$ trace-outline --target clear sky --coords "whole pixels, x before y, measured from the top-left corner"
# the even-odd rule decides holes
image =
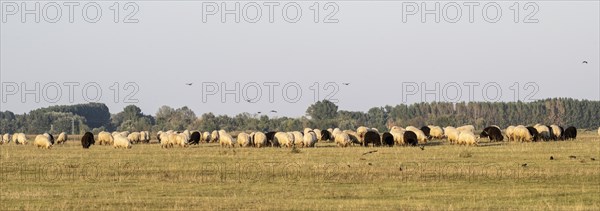
[[[96,101],[106,103],[113,114],[129,104],[137,104],[144,113],[154,114],[162,104],[174,107],[188,106],[198,114],[209,112],[232,115],[240,113],[277,110],[279,116],[302,116],[310,104],[331,94],[342,110],[366,111],[371,107],[428,101],[513,101],[517,98],[524,101],[552,97],[600,100],[600,1],[535,1],[531,2],[498,1],[487,6],[485,1],[471,7],[472,2],[439,1],[439,23],[435,22],[435,14],[425,15],[425,24],[421,20],[421,11],[435,9],[435,2],[365,1],[320,1],[317,8],[314,1],[301,1],[286,6],[286,2],[258,2],[240,1],[240,23],[235,23],[235,15],[225,15],[225,24],[221,20],[221,12],[234,9],[235,1],[214,2],[186,1],[138,1],[128,5],[124,2],[98,1],[102,13],[94,24],[96,6],[76,1],[52,5],[47,1],[40,1],[40,23],[35,23],[35,15],[25,14],[25,23],[21,22],[23,9],[33,10],[36,1],[27,1],[24,8],[21,1],[9,2],[2,0],[0,29],[0,78],[3,97],[0,110],[9,110],[19,113],[46,106]],[[37,103],[34,94],[23,94],[25,89],[35,89],[36,82],[40,84]],[[237,91],[230,91],[222,97],[223,89],[235,90],[235,83],[241,84]],[[120,8],[118,22],[114,22],[116,8]],[[318,23],[314,22],[316,7],[319,12]],[[297,5],[302,12],[295,22]],[[103,92],[96,98],[96,87]],[[57,9],[61,9],[61,17],[57,19]],[[501,15],[497,16],[496,8],[501,8]],[[248,103],[244,98],[256,98]],[[74,23],[68,22],[71,13]],[[272,102],[268,99],[272,90]],[[268,20],[271,13],[273,24]]]

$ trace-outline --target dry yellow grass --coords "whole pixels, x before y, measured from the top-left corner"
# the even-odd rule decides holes
[[[448,145],[435,141],[423,150],[417,147],[371,148],[356,147],[338,148],[331,143],[318,143],[319,148],[301,149],[299,153],[291,153],[291,149],[279,148],[242,148],[226,149],[214,144],[204,144],[187,148],[162,149],[156,144],[139,144],[128,150],[96,145],[87,150],[82,149],[78,141],[72,141],[49,150],[37,149],[31,145],[19,146],[12,144],[0,146],[1,172],[0,210],[179,210],[368,210],[469,210],[473,209],[512,210],[600,210],[600,139],[595,132],[581,133],[577,141],[529,143],[492,143],[477,147]],[[362,155],[371,149],[378,152]]]

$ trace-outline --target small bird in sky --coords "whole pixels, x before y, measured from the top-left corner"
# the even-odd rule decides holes
[[[194,83],[187,83],[184,85],[190,86]]]
[[[278,112],[276,110],[272,110],[269,112],[276,113]]]
[[[581,62],[584,64],[588,64],[588,62],[586,61]]]
[[[349,83],[342,83],[342,84],[347,86],[351,84]]]
[[[253,100],[250,99],[246,100],[247,102],[251,103],[252,101]]]
[[[256,112],[259,114],[263,113],[259,111],[260,112]]]

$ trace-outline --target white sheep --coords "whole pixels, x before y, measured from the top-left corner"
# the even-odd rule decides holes
[[[336,134],[335,140],[334,138],[336,144],[341,147],[345,147],[350,146],[351,142],[352,143],[348,134],[343,132]]]
[[[419,143],[425,143],[427,142],[427,138],[423,131],[418,128],[417,128],[413,126],[410,126],[406,127],[407,132],[408,131],[411,131],[415,133],[417,135],[417,139]]]
[[[472,125],[466,125],[456,128],[458,131],[463,132],[470,132],[474,134],[475,132],[475,127]]]
[[[33,145],[39,147],[37,148],[41,148],[50,149],[52,146],[51,136],[49,134],[45,133],[41,135],[37,135],[33,143]]]
[[[11,140],[11,135],[8,133],[4,134],[2,137],[2,142],[1,140],[0,144],[6,144],[10,142]]]
[[[28,141],[25,134],[23,133],[15,133],[14,135],[13,133],[12,140],[13,142],[18,145],[25,145],[29,142]]]
[[[259,148],[263,147],[267,145],[267,138],[265,134],[261,132],[254,132],[252,137],[254,145],[254,146]]]
[[[101,132],[100,132],[97,137],[97,140],[96,140],[99,145],[108,145],[113,144],[114,138],[113,140],[113,135],[107,132],[103,132],[105,131]],[[115,136],[119,136],[121,135],[117,132],[114,132]]]
[[[291,132],[294,138],[294,145],[302,147],[303,145],[303,134],[301,132],[297,131],[292,131],[294,132]]]
[[[234,147],[235,142],[231,135],[229,134],[224,130],[219,130],[218,133],[218,140],[221,146],[222,147],[226,146],[230,147]]]
[[[274,140],[275,138],[277,143],[278,142],[280,146],[291,147],[293,143],[294,138],[292,134],[285,132],[276,132],[274,136]]]
[[[515,135],[514,137],[515,126],[514,126],[511,125],[506,128],[505,133],[507,137],[508,141],[515,141]]]
[[[187,147],[189,144],[187,139],[186,138],[185,134],[179,133],[171,133],[169,134],[168,135],[168,141],[167,143],[168,147],[172,147],[174,145],[178,145],[182,147]]]
[[[244,132],[240,132],[242,133],[239,133],[236,139],[238,146],[243,147],[249,147],[253,145],[252,143],[251,136],[248,134]]]
[[[330,132],[332,136],[333,139],[335,139],[335,136],[338,134],[342,133],[342,130],[338,128],[336,128],[331,131]]]
[[[518,126],[514,128],[513,136],[514,136],[516,141],[525,142],[529,142],[533,141],[533,137],[529,132],[529,131],[525,126],[521,125]]]
[[[557,125],[553,125],[555,124],[549,126],[552,128],[552,131],[554,135],[556,138],[560,138],[562,134],[561,135],[561,130],[559,126]]]
[[[349,137],[352,144],[362,144],[364,141],[364,137],[361,139],[358,134],[358,133],[351,130],[345,130],[341,132],[348,134],[346,135],[350,136]]]
[[[441,127],[432,125],[427,126],[430,128],[430,135],[432,138],[441,139],[443,138],[444,134],[444,132]]]
[[[317,141],[321,140],[322,136],[321,130],[319,129],[315,129],[312,131],[316,134],[317,138]]]
[[[56,143],[59,144],[63,144],[67,141],[68,137],[66,133],[64,132],[62,132],[62,134],[61,132],[56,140]]]
[[[311,130],[307,132],[306,131],[303,137],[303,146],[308,147],[315,147],[315,145],[317,141],[317,136],[315,132]]]
[[[201,141],[204,142],[209,143],[211,140],[211,133],[209,132],[203,132],[201,137]]]
[[[356,129],[356,134],[357,134],[360,141],[361,142],[363,142],[364,136],[369,130],[370,132],[370,129],[364,126],[361,126]]]
[[[460,132],[456,128],[449,126],[444,128],[444,136],[446,136],[446,137],[451,144],[457,143],[459,138]]]
[[[161,131],[159,134],[161,148],[169,148],[173,146],[174,145],[170,142],[169,137],[170,133],[164,132]]]
[[[211,136],[211,141],[209,142],[215,142],[219,141],[219,132],[217,130],[213,130],[215,131],[212,131],[211,135],[210,138]]]
[[[395,129],[391,131],[390,130],[390,135],[391,133],[394,139],[395,144],[400,145],[405,145],[404,138],[404,134],[405,130],[403,129],[401,129],[397,128],[399,129]]]
[[[478,145],[478,140],[474,134],[468,131],[463,131],[465,132],[460,132],[457,143],[460,145],[469,145],[474,146]]]
[[[128,149],[132,148],[132,145],[128,138],[123,136],[119,134],[120,135],[118,135],[114,137],[113,146],[115,149],[118,148]]]
[[[139,143],[141,141],[140,137],[141,137],[139,132],[133,132],[131,133],[127,136],[126,136],[131,143]]]

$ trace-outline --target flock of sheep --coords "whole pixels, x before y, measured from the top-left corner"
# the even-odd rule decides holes
[[[475,127],[471,125],[456,127],[449,126],[442,128],[438,126],[430,125],[419,128],[411,126],[404,128],[397,126],[390,127],[388,132],[380,133],[377,129],[361,126],[354,130],[342,130],[338,128],[323,130],[306,128],[302,131],[282,132],[263,132],[257,131],[249,133],[243,132],[239,133],[236,138],[224,130],[217,130],[210,132],[191,131],[187,130],[181,132],[170,130],[164,132],[160,131],[155,135],[162,148],[171,148],[175,146],[185,147],[202,143],[219,143],[221,147],[232,147],[236,146],[243,147],[315,147],[318,141],[332,141],[340,147],[346,147],[354,145],[367,146],[384,146],[405,145],[414,146],[427,143],[430,139],[445,139],[451,144],[476,146],[481,138],[487,138],[491,141],[504,141],[505,135],[508,141],[529,142],[535,141],[566,140],[576,139],[577,133],[576,128],[571,126],[565,129],[557,125],[537,125],[527,127],[522,125],[508,127],[504,130],[494,125],[484,128],[480,135],[475,135]],[[150,143],[151,136],[149,131],[133,132],[123,131],[125,132],[100,132],[96,137],[90,132],[85,133],[81,140],[83,148],[88,148],[92,145],[111,145],[115,148],[131,149],[133,144]],[[67,134],[63,132],[55,139],[51,134],[47,133],[36,136],[33,145],[39,148],[50,149],[55,143],[62,144],[67,141]],[[2,136],[1,144],[13,142],[18,145],[24,145],[29,143],[24,133],[16,133],[11,135],[7,133]],[[597,132],[600,136],[600,127]]]

